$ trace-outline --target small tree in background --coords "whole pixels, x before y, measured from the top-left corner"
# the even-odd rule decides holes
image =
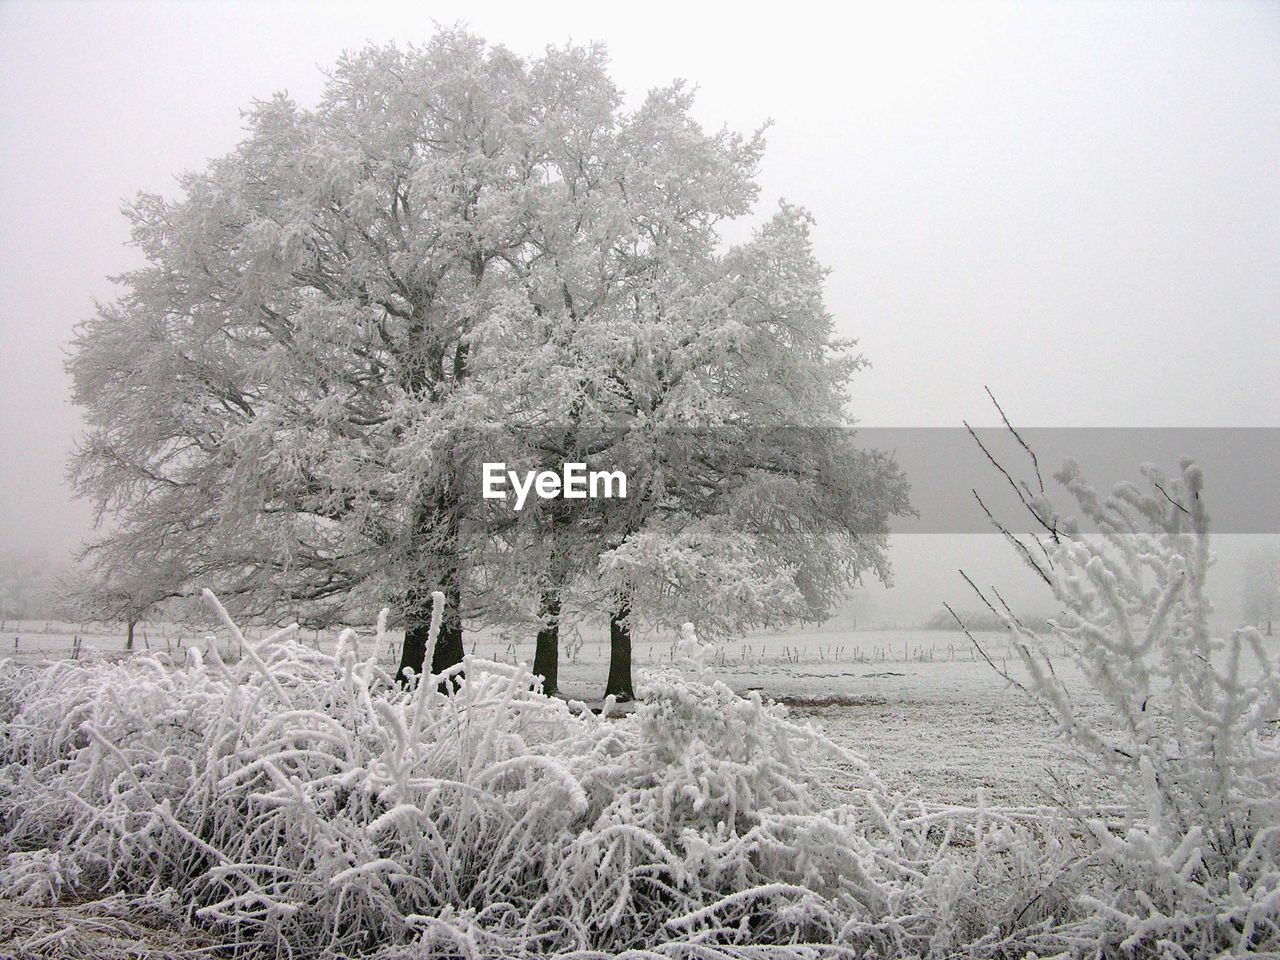
[[[136,627],[159,609],[161,605],[182,596],[171,586],[140,573],[129,576],[127,571],[114,571],[114,579],[106,580],[100,568],[96,573],[78,579],[67,587],[64,596],[64,609],[75,621],[92,621],[107,624],[123,624],[125,629],[124,649],[131,652],[134,648]]]

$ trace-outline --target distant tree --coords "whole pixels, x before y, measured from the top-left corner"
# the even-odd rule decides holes
[[[1273,622],[1280,604],[1280,551],[1273,549],[1257,550],[1249,554],[1244,563],[1242,608],[1244,622],[1262,628],[1265,624],[1265,634],[1270,637],[1273,633]]]
[[[117,569],[111,572],[111,579],[107,579],[107,571],[101,568],[90,572],[88,576],[80,575],[67,579],[63,588],[62,608],[70,619],[123,625],[125,629],[124,646],[125,651],[133,651],[136,627],[150,617],[164,604],[182,595],[179,588],[158,578],[149,577],[144,568],[131,575],[128,570]]]
[[[959,631],[966,629],[973,631],[992,632],[1005,632],[1005,623],[999,615],[985,610],[960,610],[958,615],[944,609],[930,617],[923,625],[925,629],[934,630]],[[1043,616],[1022,614],[1019,619],[1028,630],[1047,631],[1051,629],[1049,619]]]

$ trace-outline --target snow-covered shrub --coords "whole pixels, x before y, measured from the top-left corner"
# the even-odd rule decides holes
[[[891,799],[863,762],[757,698],[745,699],[704,675],[650,674],[638,709],[625,719],[598,716],[541,695],[527,668],[469,659],[455,695],[442,695],[436,676],[403,691],[375,661],[386,640],[364,641],[348,630],[331,656],[301,645],[289,630],[250,642],[227,620],[244,656],[228,665],[213,646],[178,667],[158,657],[0,669],[0,703],[8,703],[0,780],[0,896],[32,900],[109,895],[179,898],[220,939],[234,942],[244,956],[604,956],[635,948],[668,957],[991,955],[1050,929],[1062,914],[1042,863],[1024,858],[1041,831],[998,814],[933,812]],[[837,805],[822,785],[837,762],[848,788]]]
[[[1099,496],[1070,461],[1057,477],[1098,532],[1085,535],[1078,520],[1058,515],[1049,499],[1024,485],[1027,505],[1043,521],[1044,535],[1017,544],[1023,557],[1047,583],[1064,612],[1044,631],[1033,630],[999,602],[991,604],[1005,622],[1028,678],[1026,689],[1056,723],[1070,749],[1132,807],[1132,819],[1124,828],[1083,817],[1079,824],[1091,842],[1088,859],[1090,887],[1077,898],[1087,915],[1065,942],[1083,949],[1178,957],[1204,957],[1280,949],[1280,679],[1256,629],[1239,630],[1224,639],[1212,635],[1206,582],[1212,559],[1200,468],[1184,459],[1179,476],[1169,481],[1146,466],[1147,489],[1121,483],[1108,498]],[[1099,713],[1078,709],[1068,684],[1055,672],[1049,651],[1065,647],[1105,706]]]

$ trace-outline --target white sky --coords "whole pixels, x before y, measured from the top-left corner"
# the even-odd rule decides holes
[[[858,381],[854,409],[871,425],[958,425],[960,418],[991,423],[982,386],[989,383],[1019,423],[1044,426],[1280,426],[1280,4],[1231,2],[944,4],[772,4],[766,14],[743,4],[377,4],[0,2],[0,544],[62,556],[89,528],[88,506],[72,503],[61,476],[78,425],[60,363],[73,326],[114,291],[106,276],[136,264],[119,206],[140,189],[174,191],[174,175],[230,150],[241,136],[239,109],[282,88],[312,104],[336,55],[367,41],[422,41],[441,23],[467,22],[479,34],[531,56],[551,42],[602,40],[610,47],[614,76],[633,98],[678,76],[697,84],[702,122],[745,129],[773,119],[762,177],[767,206],[783,195],[816,214],[818,252],[832,269],[827,298],[843,333],[857,337],[875,366]]]

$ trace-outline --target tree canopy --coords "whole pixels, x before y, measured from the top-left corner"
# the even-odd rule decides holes
[[[243,616],[295,613],[315,623],[352,618],[389,604],[406,622],[405,666],[422,669],[430,592],[442,589],[448,602],[435,668],[460,660],[463,620],[557,623],[563,612],[666,624],[696,618],[706,634],[781,618],[819,618],[865,570],[888,577],[884,554],[888,517],[908,511],[905,482],[890,458],[855,448],[845,390],[864,360],[833,336],[805,211],[784,204],[737,247],[724,243],[722,224],[753,212],[763,135],[704,131],[691,116],[692,93],[679,83],[652,91],[636,109],[625,109],[600,47],[559,47],[529,61],[462,31],[443,31],[422,48],[372,47],[341,58],[318,105],[308,110],[281,95],[252,105],[240,147],[183,179],[177,200],[144,193],[126,211],[147,265],[122,277],[124,293],[81,327],[68,366],[89,427],[70,469],[76,484],[114,522],[90,549],[105,579],[145,586],[149,603],[209,585]],[[627,500],[541,502],[520,514],[480,497],[481,461],[500,459],[529,468],[580,460],[629,472]]]

